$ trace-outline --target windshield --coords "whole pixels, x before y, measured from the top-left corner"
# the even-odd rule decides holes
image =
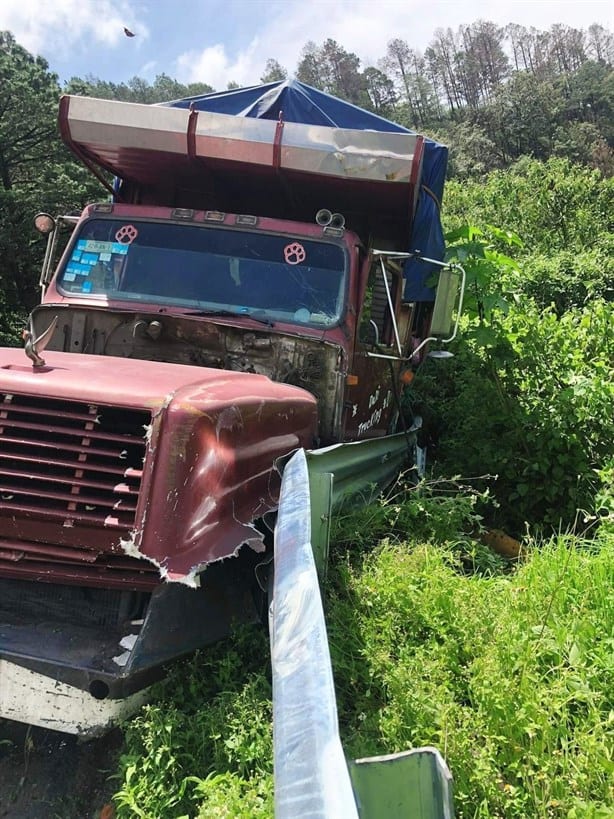
[[[58,284],[61,291],[82,296],[103,294],[110,298],[188,307],[203,311],[240,313],[275,320],[330,327],[339,321],[343,306],[346,258],[343,248],[328,242],[289,236],[205,226],[95,218],[83,224],[71,254],[59,274]]]

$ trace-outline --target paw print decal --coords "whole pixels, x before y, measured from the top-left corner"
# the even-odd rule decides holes
[[[132,225],[125,225],[118,229],[115,235],[115,238],[118,243],[125,244],[131,244],[137,236],[138,232],[137,228]]]
[[[301,264],[306,259],[306,251],[302,244],[295,242],[287,245],[284,249],[284,256],[286,263],[293,265]]]

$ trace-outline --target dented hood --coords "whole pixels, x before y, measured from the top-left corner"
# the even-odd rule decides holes
[[[18,577],[33,576],[50,581],[140,588],[145,580],[127,557],[154,564],[162,578],[196,585],[198,572],[210,563],[234,555],[244,543],[260,550],[263,535],[253,524],[276,507],[280,481],[274,462],[298,447],[312,447],[317,427],[317,401],[307,390],[273,381],[262,375],[159,362],[45,351],[46,366],[33,369],[20,349],[0,351],[1,463],[10,462],[0,509],[0,575]]]
[[[246,384],[245,374],[202,367],[131,359],[45,351],[45,367],[33,368],[21,349],[2,349],[0,354],[1,390],[5,392],[13,390],[25,394],[42,395],[104,404],[155,410],[164,404],[176,391],[189,385],[199,385],[198,393],[205,387],[214,388],[219,399],[226,394],[230,401],[235,396],[239,383]],[[249,374],[248,378],[271,384],[267,377]]]

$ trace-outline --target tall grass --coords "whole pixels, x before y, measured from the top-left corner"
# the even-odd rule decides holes
[[[591,544],[564,534],[527,549],[516,566],[493,561],[482,551],[472,552],[468,539],[423,543],[384,539],[374,549],[337,547],[325,597],[343,743],[349,758],[392,752],[431,743],[443,752],[454,775],[455,803],[458,817],[523,817],[605,818],[614,814],[614,536],[606,532]],[[119,817],[272,817],[271,695],[265,632],[250,628],[176,669],[159,691],[159,699],[128,725],[116,803]],[[375,532],[382,503],[371,508]],[[469,571],[468,552],[477,564]]]
[[[120,785],[115,797],[118,817],[141,817],[145,819],[168,819],[180,817],[247,819],[272,816],[272,717],[270,676],[268,672],[268,646],[264,629],[242,628],[235,636],[177,666],[159,688],[154,702],[144,707],[139,715],[126,725],[125,750],[120,759],[118,777]]]
[[[452,551],[427,545],[383,543],[356,566],[350,559],[338,564],[329,622],[345,748],[350,756],[399,751],[412,746],[434,744],[444,753],[454,777],[455,803],[459,817],[557,817],[614,816],[614,538],[605,535],[600,547],[560,535],[528,553],[513,574],[488,576],[459,572],[458,556]]]

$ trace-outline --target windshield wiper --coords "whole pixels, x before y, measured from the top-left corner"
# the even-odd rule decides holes
[[[204,316],[215,316],[239,318],[243,319],[247,318],[270,327],[274,327],[274,322],[267,318],[257,316],[251,313],[234,311],[223,309],[212,309],[206,310],[189,311],[183,315]]]

